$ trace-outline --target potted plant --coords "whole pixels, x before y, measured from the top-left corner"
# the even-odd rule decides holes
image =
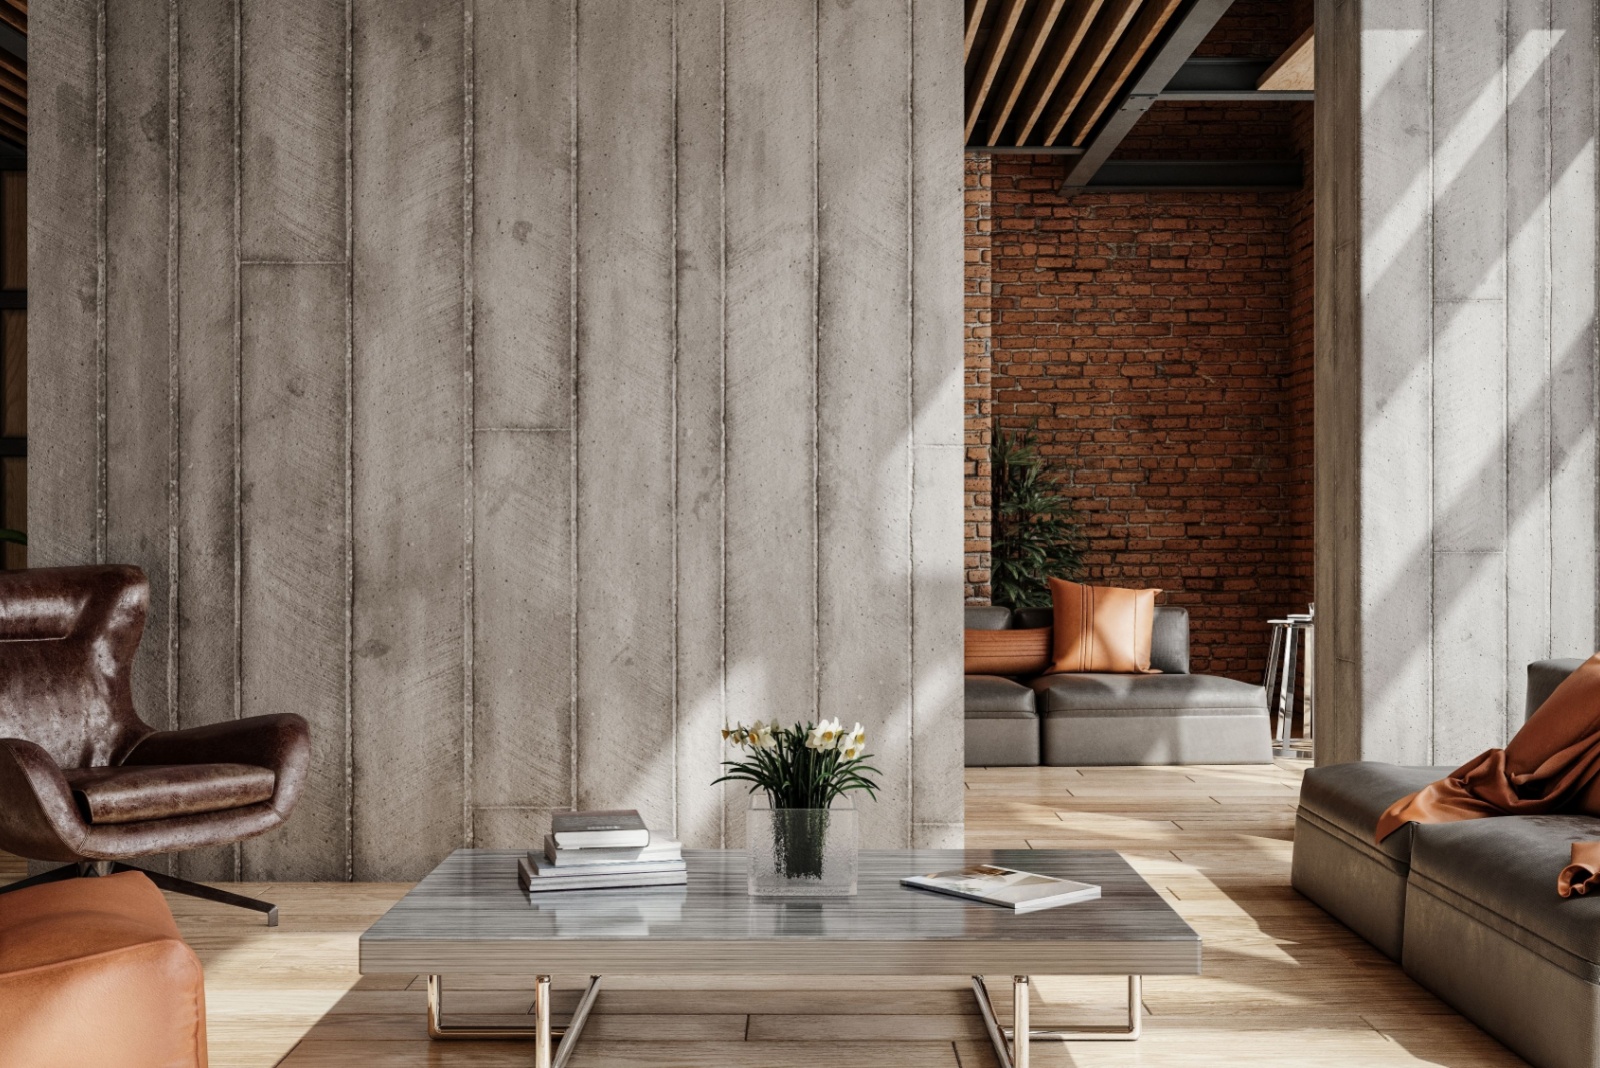
[[[1033,431],[1009,432],[997,428],[992,448],[991,603],[1015,609],[1051,606],[1048,577],[1074,579],[1082,573],[1084,540],[1081,521],[1070,497],[1060,492],[1057,481],[1039,451],[1037,435]]]
[[[856,891],[858,832],[855,808],[845,794],[863,790],[875,798],[877,785],[868,775],[882,774],[868,762],[865,731],[858,722],[848,733],[835,718],[810,725],[739,724],[722,732],[724,739],[747,754],[740,759],[723,761],[729,771],[714,782],[739,781],[749,783],[752,805],[747,824],[750,894],[758,896],[852,896]]]

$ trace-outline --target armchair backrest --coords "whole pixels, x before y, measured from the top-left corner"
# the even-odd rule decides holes
[[[1153,620],[1151,659],[1152,668],[1167,674],[1188,674],[1190,650],[1189,617],[1187,609],[1182,607],[1158,605],[1155,609]]]
[[[108,565],[0,572],[0,738],[24,739],[40,746],[64,769],[116,764],[152,729],[140,720],[133,707],[130,676],[147,613],[149,586],[141,570],[130,566]]]
[[[1585,662],[1582,658],[1542,660],[1530,663],[1527,668],[1527,682],[1524,719],[1531,717],[1558,686]]]

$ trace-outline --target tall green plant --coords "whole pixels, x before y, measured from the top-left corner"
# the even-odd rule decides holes
[[[1046,607],[1051,604],[1047,578],[1076,578],[1083,572],[1083,525],[1071,499],[1059,491],[1057,482],[1039,451],[1037,435],[1033,431],[1009,432],[996,428],[991,453],[992,485],[991,566],[991,601],[1010,608]]]

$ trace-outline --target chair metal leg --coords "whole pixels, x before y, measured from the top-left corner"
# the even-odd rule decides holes
[[[79,866],[75,864],[68,864],[49,871],[20,880],[0,887],[0,894],[6,893],[48,883],[74,878],[79,875]]]
[[[1274,622],[1269,624],[1271,629],[1269,650],[1262,687],[1267,691],[1269,704],[1273,697],[1278,668],[1284,629],[1281,624]]]
[[[1304,630],[1303,706],[1303,739],[1308,747],[1314,745],[1315,635],[1314,625],[1308,625]]]
[[[1283,657],[1278,706],[1279,712],[1279,720],[1277,733],[1279,745],[1287,748],[1292,736],[1292,724],[1294,705],[1296,658],[1294,627],[1284,627]]]
[[[211,886],[132,866],[119,861],[110,865],[113,871],[135,871],[144,874],[160,889],[189,896],[264,913],[267,927],[278,927],[278,907],[271,903],[222,890]]]

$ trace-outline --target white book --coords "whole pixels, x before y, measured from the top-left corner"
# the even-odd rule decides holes
[[[572,866],[589,866],[610,863],[636,863],[650,861],[682,859],[681,843],[661,831],[649,831],[649,841],[643,846],[612,848],[597,848],[593,847],[576,849],[558,845],[553,835],[547,835],[544,844],[544,857],[549,863],[559,867]]]
[[[683,885],[687,883],[686,871],[665,871],[628,874],[624,873],[542,878],[535,874],[532,864],[526,857],[519,859],[519,885],[531,894],[558,891]]]
[[[552,836],[557,846],[563,849],[644,847],[650,843],[650,833],[636,810],[597,810],[581,812],[559,813],[552,818]]]
[[[607,862],[592,864],[558,864],[541,855],[530,852],[528,856],[535,877],[541,879],[600,875],[652,873],[667,871],[686,871],[686,863],[681,857],[629,862]]]
[[[979,863],[963,869],[901,879],[902,885],[1010,908],[1018,912],[1026,912],[1100,898],[1100,886]]]

